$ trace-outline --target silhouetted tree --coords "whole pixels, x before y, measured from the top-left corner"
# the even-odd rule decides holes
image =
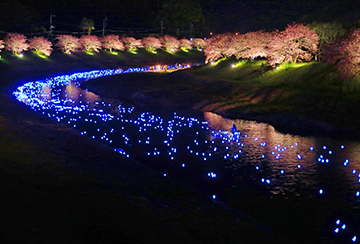
[[[94,21],[92,19],[88,19],[84,18],[83,19],[80,24],[80,28],[84,31],[86,31],[88,35],[90,35],[92,30],[96,29],[95,28],[94,25]]]

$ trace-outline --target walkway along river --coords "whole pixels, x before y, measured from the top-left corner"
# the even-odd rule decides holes
[[[325,236],[330,240],[341,243],[360,243],[360,143],[352,141],[290,135],[277,132],[271,125],[243,120],[230,120],[210,112],[202,113],[194,111],[161,111],[157,110],[147,111],[143,108],[137,108],[122,102],[104,98],[80,88],[81,83],[98,77],[126,73],[148,71],[148,68],[131,68],[129,69],[97,70],[53,77],[47,79],[25,83],[17,88],[13,94],[18,100],[28,105],[34,110],[59,122],[67,124],[88,138],[103,142],[125,157],[132,157],[157,171],[165,177],[176,178],[201,190],[214,201],[224,202],[236,210],[248,212],[286,232],[290,232],[294,239],[315,236]],[[175,69],[179,67],[167,66]]]

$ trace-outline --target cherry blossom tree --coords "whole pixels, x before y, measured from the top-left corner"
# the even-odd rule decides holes
[[[121,41],[125,44],[125,48],[130,51],[135,51],[137,49],[142,47],[142,43],[141,40],[137,39],[136,39],[133,37],[121,37]]]
[[[351,30],[343,36],[335,40],[334,42],[324,45],[322,50],[323,52],[323,60],[330,63],[335,64],[335,68],[340,71],[340,77],[346,79],[360,73],[360,28],[356,28]]]
[[[2,50],[3,49],[5,48],[5,42],[2,40],[0,40],[0,53]]]
[[[194,38],[192,42],[192,46],[195,48],[199,50],[201,50],[205,48],[207,43],[206,42],[204,39],[200,38]]]
[[[207,44],[204,50],[206,58],[205,60],[206,64],[208,62],[214,61],[225,56],[226,57],[230,56],[235,53],[235,50],[233,44],[232,46],[234,34],[230,33],[222,33],[224,34],[219,34],[212,37],[212,38],[208,39]]]
[[[159,38],[163,46],[167,52],[171,52],[173,53],[177,52],[180,46],[180,41],[175,37],[169,35],[165,35]]]
[[[9,33],[5,36],[4,40],[5,44],[5,49],[13,53],[14,54],[19,54],[24,51],[28,50],[29,46],[29,45],[27,42],[27,38],[23,34],[15,33]]]
[[[29,49],[33,49],[39,55],[41,55],[50,56],[53,50],[52,47],[52,43],[48,40],[43,37],[34,37],[30,39],[29,40]]]
[[[88,51],[92,51],[99,52],[100,49],[101,51],[101,46],[102,46],[101,42],[100,42],[98,37],[94,35],[82,35],[79,40],[81,45],[84,50],[88,52]]]
[[[57,47],[65,53],[70,53],[75,51],[81,48],[81,44],[80,43],[79,38],[75,37],[71,35],[58,35],[56,39],[57,39],[57,43],[54,45]]]
[[[237,59],[243,58],[243,51],[247,49],[248,47],[246,42],[246,38],[244,34],[234,33],[227,33],[226,35],[221,38],[221,47],[223,56],[228,57],[230,57],[234,55]]]
[[[162,47],[162,45],[159,39],[155,37],[146,37],[141,40],[143,47],[147,50],[151,52],[153,52],[157,49],[163,48]]]
[[[241,54],[242,58],[247,59],[254,59],[260,57],[266,58],[268,55],[268,48],[269,44],[273,37],[273,32],[257,31],[255,32],[249,32],[244,35],[245,48]],[[236,53],[235,56],[237,56]]]
[[[118,50],[122,51],[125,49],[124,45],[120,40],[118,35],[113,35],[113,34],[111,35],[107,35],[99,38],[99,40],[102,44],[102,47],[105,49],[110,51],[111,52],[114,50]]]
[[[317,54],[318,50],[318,44],[319,38],[315,31],[312,30],[308,27],[302,24],[293,23],[295,24],[288,25],[284,31],[275,31],[271,41],[270,40],[268,51],[268,62],[273,66],[279,63],[287,62],[291,62],[295,63],[298,61],[309,61]]]
[[[188,51],[186,50],[190,50],[192,49],[192,45],[191,41],[185,38],[182,38],[180,41],[180,48],[183,50]]]

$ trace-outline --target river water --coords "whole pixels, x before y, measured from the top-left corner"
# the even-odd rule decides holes
[[[279,229],[288,228],[295,240],[303,235],[324,235],[335,242],[344,243],[360,243],[360,142],[318,137],[305,137],[279,133],[270,125],[251,121],[227,119],[211,112],[201,113],[194,111],[152,110],[142,107],[138,108],[121,102],[107,99],[80,88],[80,84],[86,80],[108,75],[120,75],[121,73],[146,71],[146,67],[124,70],[102,70],[52,77],[42,80],[27,83],[18,87],[13,93],[18,100],[28,105],[34,110],[58,122],[65,123],[83,135],[108,145],[124,157],[134,158],[157,171],[165,177],[170,177],[194,186],[206,194],[214,201],[224,202],[237,211],[245,211],[265,221],[273,222]]]

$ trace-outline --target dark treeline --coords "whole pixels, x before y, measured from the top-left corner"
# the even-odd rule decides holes
[[[85,17],[95,20],[95,30],[102,30],[104,18],[107,17],[106,25],[108,29],[123,30],[130,27],[135,29],[140,27],[148,31],[152,30],[157,33],[169,34],[174,36],[205,37],[211,32],[216,33],[223,33],[229,31],[238,31],[242,33],[258,30],[284,29],[288,23],[295,22],[299,23],[326,22],[338,22],[345,26],[360,25],[360,12],[358,0],[321,0],[317,1],[311,0],[300,0],[266,1],[262,0],[244,1],[230,0],[226,1],[204,0],[134,0],[128,1],[106,0],[3,0],[0,3],[0,31],[29,32],[47,31],[50,26],[50,13],[56,15],[53,19],[54,31],[79,31],[79,23]]]

